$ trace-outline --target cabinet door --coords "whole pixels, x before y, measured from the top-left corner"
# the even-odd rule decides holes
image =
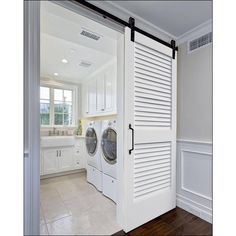
[[[75,167],[76,169],[85,168],[86,160],[86,156],[85,152],[86,154],[85,145],[85,139],[79,139],[76,141],[75,150],[74,148],[75,154]]]
[[[89,95],[88,100],[89,106],[88,110],[89,114],[94,114],[96,113],[97,101],[96,102],[97,98],[96,84],[96,80],[94,78],[93,80],[89,82],[88,87],[88,97]]]
[[[112,67],[110,67],[105,73],[105,109],[106,112],[112,111],[116,111],[116,72],[114,68]]]
[[[83,107],[84,115],[88,115],[89,113],[89,85],[86,83],[87,84],[83,84],[83,95],[82,99]]]
[[[59,158],[58,156],[59,162],[59,170],[62,171],[73,170],[74,168],[74,157],[73,148],[71,147],[69,148],[64,148],[59,150]]]
[[[50,174],[58,172],[58,157],[57,155],[58,153],[56,149],[45,149],[47,150],[43,150],[43,174]]]
[[[74,150],[75,154],[74,163],[75,169],[79,169],[83,168],[83,165],[81,155],[81,148],[77,147],[76,146]]]
[[[101,74],[97,77],[97,112],[99,113],[104,111],[105,109],[105,94],[104,75],[103,73]]]

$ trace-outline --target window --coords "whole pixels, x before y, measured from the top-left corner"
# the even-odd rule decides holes
[[[68,90],[57,89],[53,89],[54,91],[54,125],[63,125],[65,126],[72,125],[72,91]]]
[[[50,89],[47,87],[41,87],[40,90],[40,119],[41,125],[50,125]]]
[[[64,89],[42,86],[40,88],[40,116],[41,126],[71,126],[74,124],[74,120],[73,115],[74,114],[73,107],[73,96],[74,90],[70,89]]]

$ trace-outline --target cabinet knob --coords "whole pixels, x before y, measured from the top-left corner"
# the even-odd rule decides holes
[[[79,164],[79,161],[75,162],[78,164]]]

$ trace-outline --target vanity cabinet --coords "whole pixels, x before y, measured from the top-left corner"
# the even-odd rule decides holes
[[[42,174],[46,174],[55,173],[58,171],[59,164],[58,166],[58,151],[57,149],[53,149],[49,148],[50,149],[46,149],[42,150],[41,155],[43,159],[42,164]]]
[[[85,152],[86,154],[85,145],[85,139],[83,138],[77,138],[75,142],[74,155],[75,156],[74,161],[74,165],[76,170],[77,169],[86,168],[86,156]]]
[[[85,146],[84,139],[85,138],[81,137],[79,138],[75,138],[75,145],[71,146],[59,147],[42,147],[41,150],[41,175],[45,175],[63,172],[68,171],[85,168],[85,162],[86,164],[85,155]]]
[[[66,147],[68,148],[63,148],[59,150],[57,151],[59,151],[58,160],[58,168],[59,166],[58,170],[62,172],[65,171],[66,171],[74,169],[74,160],[73,151],[73,147]]]
[[[116,88],[117,90],[116,82],[117,78],[116,74],[116,65],[117,64],[113,63],[102,70],[94,75],[90,78],[82,85],[83,93],[82,99],[84,115],[86,117],[109,115],[116,114],[117,110],[116,103],[116,95],[117,97]]]

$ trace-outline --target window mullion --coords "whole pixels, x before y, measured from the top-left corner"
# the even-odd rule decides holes
[[[64,127],[64,110],[65,102],[64,89],[62,91],[63,96],[62,107],[62,124]]]
[[[52,87],[50,89],[50,104],[51,110],[50,114],[51,118],[50,120],[51,122],[51,126],[54,126],[54,91]]]

